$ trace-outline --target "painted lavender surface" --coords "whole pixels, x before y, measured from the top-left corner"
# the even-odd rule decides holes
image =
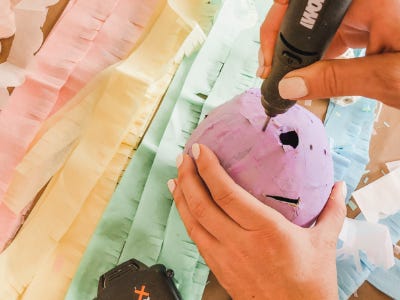
[[[186,146],[187,153],[193,143],[205,144],[215,152],[224,168],[236,182],[262,202],[283,214],[287,219],[300,226],[308,227],[313,224],[323,208],[329,196],[333,183],[333,164],[327,136],[322,122],[314,115],[300,106],[296,105],[286,113],[273,118],[265,133],[261,131],[266,117],[260,102],[260,89],[251,89],[212,111],[193,133]]]

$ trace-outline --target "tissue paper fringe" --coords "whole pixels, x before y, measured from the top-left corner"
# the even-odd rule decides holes
[[[329,137],[333,139],[335,144],[331,152],[334,160],[335,172],[335,181],[339,181],[344,180],[347,185],[348,192],[346,200],[348,201],[352,193],[358,185],[365,171],[366,166],[369,161],[369,146],[373,128],[375,115],[374,111],[377,104],[375,100],[363,98],[349,107],[342,107],[337,105],[332,102],[329,105],[325,122],[325,126]],[[370,107],[370,110],[363,110],[366,106]]]
[[[117,264],[131,257],[135,257],[148,264],[163,262],[161,257],[176,257],[175,252],[170,255],[163,251],[164,246],[167,241],[164,237],[166,229],[173,233],[176,228],[183,232],[185,230],[178,217],[169,219],[167,213],[170,209],[172,202],[171,196],[166,188],[165,183],[175,171],[175,155],[181,152],[190,133],[198,125],[203,103],[213,88],[216,81],[238,35],[246,26],[237,20],[243,20],[236,15],[239,10],[242,18],[248,7],[238,10],[238,3],[234,1],[226,1],[216,24],[211,31],[210,35],[195,61],[185,83],[164,136],[157,155],[153,161],[153,149],[158,146],[152,142],[151,136],[147,135],[137,153],[144,158],[150,157],[147,165],[142,164],[142,160],[133,160],[126,173],[102,219],[90,243],[68,293],[67,299],[88,298],[95,296],[98,276]],[[182,296],[186,299],[199,299],[203,291],[208,273],[208,268],[202,263],[197,251],[192,243],[183,246],[184,252],[178,259],[180,265],[170,265],[175,269],[177,278],[183,278],[182,273],[185,268],[189,269],[190,274],[188,279],[182,282],[178,282],[178,288],[186,294]],[[142,173],[153,164],[144,188]],[[106,257],[106,263],[99,264],[99,257]],[[179,228],[172,227],[173,220],[178,220]],[[139,183],[132,185],[136,178],[141,178]],[[133,222],[128,220],[135,216]],[[181,244],[174,248],[179,249]],[[197,268],[193,274],[193,268]],[[172,251],[172,247],[167,247]]]
[[[49,114],[56,99],[58,91],[73,65],[75,61],[81,59],[86,51],[90,47],[91,41],[74,41],[74,36],[71,32],[96,32],[100,29],[102,22],[93,17],[92,13],[87,12],[86,15],[79,15],[79,8],[76,12],[78,19],[73,22],[72,18],[68,21],[68,16],[63,16],[69,31],[65,28],[63,32],[69,32],[68,36],[59,35],[66,40],[65,44],[58,41],[58,45],[54,45],[50,42],[55,39],[49,38],[49,42],[44,45],[37,57],[34,64],[32,64],[29,70],[31,74],[25,83],[23,87],[16,89],[10,99],[10,101],[3,110],[0,115],[0,161],[2,168],[0,175],[0,199],[2,199],[6,190],[12,175],[13,170],[25,152],[37,130],[40,125]],[[63,55],[68,54],[65,60],[55,62],[54,55],[59,51],[49,51],[61,48]],[[110,12],[110,8],[105,5],[103,6],[105,16]],[[93,5],[93,10],[97,7]],[[56,32],[59,27],[55,28]]]
[[[369,277],[368,282],[375,286],[378,289],[390,297],[394,299],[400,299],[400,290],[398,284],[400,281],[400,260],[396,258],[396,265],[389,270],[384,270],[380,268],[375,269]]]
[[[37,57],[37,62],[46,59],[46,64],[55,66],[66,63],[65,55],[72,51],[68,42],[73,36],[70,31],[76,27],[82,37],[85,32],[93,32],[93,43],[88,39],[81,40],[85,47],[79,46],[81,51],[75,53],[76,61],[69,61],[64,78],[58,78],[61,88],[47,99],[52,105],[56,100],[59,107],[78,91],[94,74],[128,54],[140,37],[151,23],[150,18],[157,14],[159,0],[148,1],[145,6],[141,1],[122,0],[112,10],[100,14],[95,8],[100,5],[97,0],[97,5],[93,2],[78,1],[68,7],[51,35]],[[83,120],[91,108],[88,104],[85,110],[81,111],[79,119],[67,117],[56,126],[56,122],[65,114],[60,114],[44,124],[44,128],[36,136],[37,141],[41,135],[46,134],[41,143],[35,144],[31,150],[17,167],[13,176],[11,183],[0,207],[0,219],[5,215],[15,214],[13,224],[5,224],[2,228],[0,235],[0,249],[4,246],[6,241],[10,239],[16,231],[15,224],[19,225],[21,211],[27,208],[39,190],[43,187],[59,168],[74,145],[74,141],[78,137]],[[84,24],[95,17],[96,23],[99,17],[106,19],[99,32],[83,27],[80,23],[70,26],[77,14],[81,16],[80,21]],[[51,72],[54,66],[47,69],[37,71],[45,76],[54,79],[57,74]],[[80,99],[75,99],[68,109],[77,105]],[[50,55],[48,52],[56,47],[56,51]],[[30,98],[25,92],[24,101]],[[85,88],[84,93],[88,93],[89,88]],[[36,128],[32,128],[32,135],[40,124]],[[29,100],[24,105],[31,105]],[[64,42],[59,41],[65,36]],[[17,153],[9,153],[10,156]],[[44,102],[46,99],[39,99]],[[24,149],[20,149],[21,154]]]
[[[139,121],[135,120],[130,130],[102,176],[99,180],[82,206],[81,210],[66,233],[60,240],[57,246],[42,265],[20,299],[64,299],[66,292],[78,266],[79,262],[89,240],[116,186],[122,171],[129,159],[136,149],[140,138],[135,132],[141,132],[146,125],[146,120]],[[47,280],[51,277],[51,281]]]
[[[153,14],[158,1],[153,0],[145,4],[140,1],[120,1],[114,0],[100,1],[96,0],[86,1],[82,0],[73,2],[61,19],[29,68],[30,74],[22,87],[16,89],[10,98],[10,102],[0,114],[0,163],[2,167],[0,174],[0,199],[2,199],[12,177],[15,167],[21,160],[42,123],[50,114],[58,109],[80,89],[99,71],[125,57],[135,45]]]
[[[140,109],[146,105],[156,107],[171,79],[176,69],[179,58],[192,47],[198,47],[198,42],[204,38],[204,33],[198,28],[191,29],[178,14],[166,4],[161,15],[140,47],[123,63],[116,66],[108,81],[106,89],[95,108],[91,121],[84,132],[78,145],[62,168],[52,180],[22,229],[12,244],[4,252],[0,257],[0,267],[2,284],[0,288],[0,299],[5,295],[14,300],[30,282],[37,270],[51,252],[68,229],[79,212],[84,201],[97,182],[116,150],[127,130],[127,126],[141,113]],[[21,254],[21,249],[32,249],[28,253],[24,250],[25,255]],[[118,106],[114,103],[118,98]],[[99,127],[103,131],[99,135]]]
[[[203,293],[205,283],[206,283],[208,275],[208,268],[202,260],[196,246],[187,235],[185,227],[182,225],[180,216],[175,206],[174,205],[170,211],[164,234],[164,242],[162,246],[162,249],[157,260],[158,263],[162,263],[168,266],[178,266],[182,264],[181,261],[184,257],[185,263],[185,268],[181,268],[176,274],[175,279],[179,284],[181,294],[186,296],[186,299],[200,299]]]
[[[169,2],[172,8],[176,9],[181,11],[183,19],[189,24],[193,27],[196,23],[202,28],[205,33],[208,33],[211,29],[213,25],[215,16],[219,8],[219,4],[212,2],[217,2],[219,1],[201,0],[194,1],[180,0],[173,0]]]
[[[128,233],[137,209],[138,203],[150,170],[149,168],[152,164],[157,151],[158,145],[177,99],[183,83],[191,63],[190,58],[184,60],[174,79],[165,97],[157,114],[154,119],[135,156],[125,172],[120,183],[99,223],[93,236],[81,261],[80,266],[74,278],[68,293],[67,299],[85,298],[90,298],[95,295],[98,274],[103,274],[117,264]],[[129,189],[123,187],[129,187]]]
[[[25,84],[27,91],[22,90],[20,99],[13,95],[10,100],[14,102],[21,100],[21,107],[15,106],[8,107],[10,114],[4,119],[0,114],[0,123],[8,124],[16,134],[12,135],[0,132],[0,141],[4,138],[8,139],[8,145],[14,145],[13,152],[7,153],[7,148],[0,150],[5,150],[6,157],[0,157],[0,163],[3,159],[8,162],[4,167],[4,174],[0,173],[0,200],[7,188],[15,167],[27,149],[43,120],[56,111],[82,87],[96,73],[126,56],[146,28],[149,19],[153,14],[156,5],[160,11],[163,1],[153,0],[144,2],[140,1],[120,1],[117,7],[113,7],[114,13],[102,11],[104,7],[115,5],[116,1],[103,3],[100,11],[96,1],[78,1],[68,7],[60,22],[64,26],[57,26],[39,53],[37,61],[29,71],[34,74],[40,66],[50,73],[37,82],[32,79],[35,89],[42,87],[43,91],[38,97],[33,96],[31,101],[26,101],[33,93],[29,89],[29,83]],[[191,2],[186,3],[181,10],[184,15],[192,15],[207,30],[212,22],[211,14],[217,6],[198,0],[195,6],[202,9],[195,9]],[[12,117],[16,114],[20,114],[22,109],[24,117]],[[182,48],[182,53],[189,52]],[[61,35],[63,43],[59,43]],[[76,31],[81,35],[77,38]],[[71,48],[64,46],[71,44]],[[190,52],[191,45],[187,46]],[[91,16],[85,18],[90,12]],[[42,107],[39,111],[35,109]],[[75,22],[78,17],[79,22]]]

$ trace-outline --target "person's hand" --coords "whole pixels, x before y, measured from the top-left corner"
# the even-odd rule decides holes
[[[282,98],[297,100],[330,98],[328,97],[359,95],[379,100],[391,106],[400,108],[400,1],[396,0],[353,0],[349,9],[323,60],[307,67],[288,73],[280,83],[279,88]],[[260,67],[256,74],[265,79],[270,71],[275,44],[279,29],[287,8],[289,0],[275,0],[261,28],[260,36],[261,38]],[[366,57],[347,60],[331,60],[345,52],[349,48],[366,48]]]
[[[203,145],[193,144],[192,151],[195,162],[187,155],[177,157],[178,179],[168,181],[168,186],[174,197],[175,202],[190,237],[196,244],[201,254],[221,284],[234,299],[338,299],[338,293],[335,257],[337,239],[345,217],[345,206],[344,202],[345,188],[344,183],[336,184],[324,209],[313,228],[305,229],[291,223],[276,211],[262,203],[235,183],[225,171],[212,151]]]

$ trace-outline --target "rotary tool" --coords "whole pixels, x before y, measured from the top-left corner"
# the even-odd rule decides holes
[[[262,96],[261,101],[266,113],[267,117],[263,130],[264,132],[268,125],[270,119],[289,110],[296,102],[281,98],[278,88],[279,81],[288,73],[294,70],[308,66],[321,59],[339,27],[351,3],[351,0],[290,0],[288,6],[287,11],[281,24],[275,47],[270,74],[263,83],[261,89]]]

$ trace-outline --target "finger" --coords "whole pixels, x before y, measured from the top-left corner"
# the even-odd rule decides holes
[[[186,229],[189,236],[198,247],[206,249],[212,247],[217,247],[217,241],[209,232],[204,229],[201,225],[191,214],[184,196],[181,189],[176,185],[177,181],[171,179],[168,183],[168,187],[173,195],[177,209],[181,217]]]
[[[272,60],[274,52],[274,49],[279,32],[280,26],[288,6],[289,0],[275,0],[267,15],[265,20],[261,27],[260,32],[260,36],[261,48],[263,56],[264,64],[260,66],[259,70],[257,75],[262,78],[266,78],[270,72],[271,68]]]
[[[369,32],[359,29],[357,29],[344,23],[343,22],[339,29],[336,33],[328,49],[324,55],[324,59],[332,59],[336,58],[345,52],[348,48],[359,49],[366,48],[368,44],[369,38]]]
[[[207,146],[195,144],[192,147],[192,153],[196,160],[197,169],[201,177],[207,186],[214,200],[222,210],[244,229],[251,230],[256,230],[270,226],[275,226],[278,222],[282,221],[283,216],[276,211],[262,203],[234,182],[230,176],[226,172],[219,163],[218,159],[212,151]]]
[[[334,37],[332,42],[328,49],[324,55],[324,59],[334,59],[340,56],[346,52],[348,48],[346,44],[343,40],[341,36],[339,30]]]
[[[347,191],[346,185],[343,181],[338,183],[336,183],[322,212],[318,218],[314,230],[320,231],[322,235],[334,241],[336,241],[341,230],[346,214],[345,199]]]
[[[282,98],[297,100],[312,99],[321,99],[340,96],[351,96],[358,95],[379,100],[391,106],[400,108],[400,102],[397,97],[400,93],[400,53],[385,53],[387,54],[373,55],[361,58],[342,60],[332,60],[320,61],[305,68],[293,71],[287,74],[279,84],[279,91]]]
[[[239,234],[240,227],[213,201],[207,188],[197,172],[196,167],[192,159],[187,155],[180,155],[177,160],[179,163],[177,184],[183,194],[190,212],[193,217],[212,235],[220,241],[235,240]]]

